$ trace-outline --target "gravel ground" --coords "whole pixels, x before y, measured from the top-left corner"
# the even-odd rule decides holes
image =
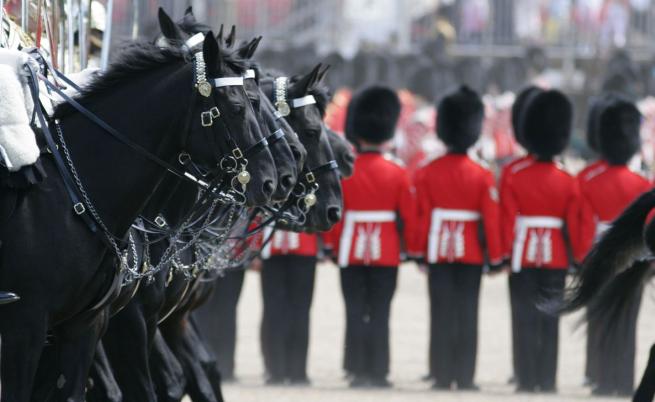
[[[483,280],[481,301],[479,350],[476,380],[482,391],[473,393],[432,391],[420,378],[426,373],[428,336],[428,300],[425,276],[412,265],[402,267],[397,291],[393,304],[391,323],[391,373],[389,379],[395,384],[391,390],[352,390],[348,388],[341,369],[344,326],[344,308],[340,290],[337,269],[331,265],[323,264],[318,269],[312,317],[311,339],[308,372],[313,386],[305,387],[264,386],[263,381],[263,370],[258,340],[261,305],[259,274],[253,271],[247,274],[239,310],[236,382],[224,385],[225,397],[228,402],[273,401],[277,402],[334,401],[344,402],[389,401],[468,401],[572,401],[588,399],[596,401],[619,401],[619,398],[591,398],[587,388],[582,388],[585,344],[583,330],[574,331],[577,316],[566,317],[562,322],[560,337],[560,353],[558,377],[558,393],[554,395],[535,395],[515,394],[512,387],[506,384],[511,372],[509,308],[506,276],[487,277]],[[644,298],[639,328],[637,369],[640,376],[644,368],[649,347],[655,339],[655,322],[652,318],[655,312],[651,288],[649,297]]]

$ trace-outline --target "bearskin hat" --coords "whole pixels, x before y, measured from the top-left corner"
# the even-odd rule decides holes
[[[476,92],[466,86],[462,86],[458,90],[447,95],[442,99],[438,106],[437,121],[437,135],[448,147],[451,151],[460,152],[466,152],[479,138],[481,132],[484,115],[484,106],[480,97]]]
[[[517,96],[512,106],[511,111],[511,122],[515,139],[523,148],[527,148],[526,147],[523,140],[522,134],[520,131],[520,119],[525,107],[527,101],[533,93],[543,92],[543,89],[533,85],[530,85],[522,90]]]
[[[346,137],[350,140],[362,139],[373,144],[381,144],[393,138],[401,109],[400,101],[394,90],[387,87],[379,86],[371,86],[361,91],[352,98],[347,110],[346,123]]]
[[[603,158],[611,164],[618,165],[626,164],[639,150],[641,146],[640,131],[641,119],[641,115],[638,109],[634,103],[624,98],[616,98],[607,103],[600,113],[598,120],[598,145],[599,151]]]
[[[571,136],[573,113],[573,107],[568,97],[558,90],[549,90],[533,93],[527,101],[525,109],[520,119],[520,129],[528,152],[534,154],[543,159],[550,159],[559,154],[567,147]]]
[[[607,104],[612,102],[617,97],[611,93],[604,93],[592,100],[589,109],[587,117],[586,140],[588,147],[595,152],[599,153],[598,144],[599,116]]]

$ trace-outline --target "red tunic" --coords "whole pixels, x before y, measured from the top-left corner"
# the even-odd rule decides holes
[[[505,184],[507,181],[509,176],[513,175],[516,171],[520,170],[524,165],[529,164],[534,160],[533,156],[528,154],[514,159],[502,167],[499,182],[499,192],[501,200],[506,198],[507,187]],[[502,244],[506,244],[512,240],[510,239],[505,239],[505,232],[501,230],[501,238]],[[513,219],[504,217],[505,212],[501,207],[500,216],[501,222],[503,222],[507,219]],[[510,255],[506,255],[507,250],[503,248],[503,258],[510,258]]]
[[[581,192],[580,235],[581,243],[580,254],[576,255],[576,260],[581,261],[589,251],[595,239],[637,196],[646,191],[651,187],[647,179],[633,172],[626,165],[610,165],[602,160],[588,166],[577,176]]]
[[[280,230],[276,230],[269,241],[262,250],[262,258],[266,259],[272,256],[287,255],[310,256],[316,256],[318,251],[317,240],[317,235],[314,234],[302,233]],[[269,238],[272,228],[267,228],[264,232],[264,238]]]
[[[502,260],[501,250],[498,194],[492,172],[482,166],[466,155],[460,154],[448,154],[433,161],[424,167],[417,176],[416,186],[418,205],[418,234],[417,245],[423,253],[428,263],[460,263],[476,265],[483,265],[485,257],[479,229],[482,224],[488,256],[491,264],[499,264]]]
[[[408,252],[412,253],[415,233],[415,200],[407,171],[396,162],[377,152],[368,152],[357,155],[352,176],[342,182],[344,206],[343,218],[329,234],[327,244],[332,244],[335,248],[334,252],[339,266],[344,267],[350,265],[395,266],[399,265],[403,239]]]
[[[512,257],[512,270],[517,273],[523,268],[544,268],[567,269],[569,265],[568,250],[563,231],[566,226],[574,255],[578,255],[580,249],[579,228],[580,195],[577,180],[552,162],[530,160],[513,167],[511,173],[504,178],[504,193],[501,198],[501,206],[503,213],[502,225],[504,246],[504,254]]]

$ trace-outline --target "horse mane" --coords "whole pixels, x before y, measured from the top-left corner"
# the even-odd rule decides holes
[[[75,100],[82,103],[111,89],[115,89],[119,85],[124,85],[125,82],[159,67],[177,62],[185,61],[186,57],[185,53],[179,50],[172,48],[162,48],[152,43],[146,42],[137,42],[128,44],[124,47],[115,60],[106,71],[98,75],[75,96]],[[65,102],[63,102],[56,107],[54,118],[60,118],[74,110],[72,106]]]
[[[129,80],[149,72],[157,68],[177,62],[186,62],[190,57],[189,53],[177,47],[169,47],[163,48],[153,43],[143,41],[127,44],[111,64],[107,71],[97,75],[88,85],[84,86],[79,94],[75,96],[75,100],[82,103],[107,91],[113,89]],[[240,59],[233,54],[221,49],[223,63],[237,74],[243,75],[248,67],[246,61]],[[54,117],[61,118],[75,110],[69,103],[63,102],[56,107]]]

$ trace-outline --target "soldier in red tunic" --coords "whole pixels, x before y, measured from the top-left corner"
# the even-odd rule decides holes
[[[559,318],[542,311],[538,303],[562,296],[567,270],[570,265],[568,250],[570,245],[576,253],[579,249],[579,191],[577,181],[554,162],[553,158],[565,149],[570,139],[573,113],[571,101],[556,89],[533,94],[528,99],[521,119],[520,128],[527,149],[533,156],[532,160],[514,168],[503,184],[506,188],[501,201],[503,213],[502,225],[505,255],[511,255],[511,267],[515,275],[515,301],[517,324],[518,349],[517,370],[518,390],[529,392],[555,392],[557,365]]]
[[[482,271],[486,254],[491,267],[498,268],[502,263],[498,194],[492,172],[467,155],[467,150],[479,140],[484,114],[484,106],[478,94],[465,86],[443,98],[438,107],[437,133],[448,149],[448,153],[425,166],[417,176],[416,186],[418,206],[419,226],[417,243],[429,265],[429,283],[431,306],[431,360],[435,366],[431,370],[435,380],[434,388],[449,389],[454,384],[460,389],[471,390],[477,387],[473,384],[477,350],[477,331],[479,294]],[[481,228],[484,235],[483,241],[479,235]]]
[[[358,152],[353,176],[343,181],[344,217],[331,233],[335,247],[335,255],[341,270],[341,282],[346,308],[347,321],[346,362],[352,377],[351,387],[368,385],[384,387],[392,385],[386,379],[389,369],[389,318],[391,303],[395,290],[403,239],[410,245],[414,231],[415,209],[414,198],[408,174],[403,167],[382,152],[382,145],[393,137],[400,110],[400,103],[396,94],[390,89],[378,86],[365,89],[355,96],[348,111],[347,137],[355,140]]]
[[[585,376],[584,385],[592,385],[596,383],[600,352],[597,339],[598,332],[595,321],[589,318],[587,326],[586,360],[585,367]],[[603,109],[606,103],[615,97],[610,93],[604,93],[590,101],[590,105],[587,117],[586,138],[587,147],[597,155],[599,154],[598,143],[598,121],[600,113]],[[601,157],[590,163],[578,173],[577,177],[580,186],[581,179],[598,169],[601,169],[608,163]]]
[[[641,115],[636,106],[628,100],[618,97],[606,98],[598,115],[598,132],[597,143],[602,162],[593,163],[593,168],[584,170],[578,177],[581,194],[581,218],[580,227],[581,249],[577,259],[582,259],[591,247],[594,241],[608,226],[636,197],[650,188],[650,183],[643,177],[627,168],[627,163],[641,148],[640,135]],[[636,342],[636,325],[639,303],[635,304],[621,325],[626,329],[625,338],[615,344],[601,344],[598,336],[588,336],[589,347],[587,351],[596,355],[591,368],[595,385],[593,393],[599,395],[621,394],[626,396],[632,395],[634,383],[634,361]],[[590,323],[589,331],[599,331],[597,327]]]
[[[306,372],[309,337],[310,310],[313,294],[318,247],[317,242],[317,235],[276,230],[268,243],[264,246],[261,256],[263,261],[261,275],[263,301],[262,336],[262,347],[268,374],[267,383],[277,384],[287,381],[292,384],[309,384]],[[268,238],[273,229],[267,228],[263,238]]]
[[[526,148],[522,134],[520,131],[520,119],[526,102],[532,95],[544,91],[537,86],[528,86],[519,93],[515,100],[511,110],[511,122],[515,140],[525,151]],[[519,374],[517,371],[517,361],[519,352],[518,345],[520,341],[516,333],[517,323],[515,300],[515,275],[511,274],[508,277],[508,284],[510,296],[511,319],[512,331],[512,342],[513,348],[512,352],[514,377],[509,381],[515,381]],[[501,200],[506,189],[504,185],[508,176],[525,164],[530,162],[533,158],[529,153],[514,159],[502,167],[499,182],[500,194]],[[504,259],[509,260],[510,256],[505,254]],[[501,222],[503,219],[503,212],[501,209]]]

